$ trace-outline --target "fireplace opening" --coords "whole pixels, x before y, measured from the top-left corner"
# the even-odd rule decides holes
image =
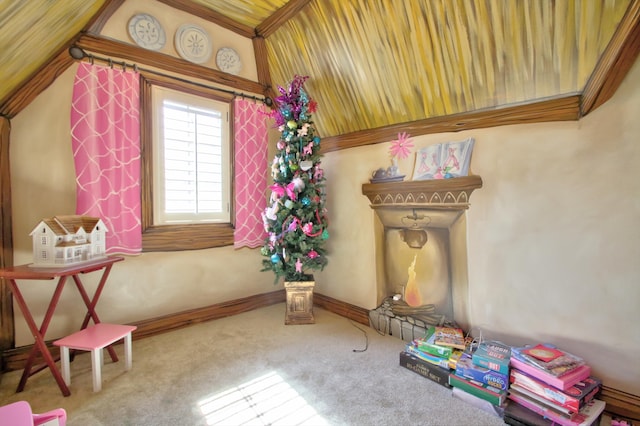
[[[453,296],[452,269],[452,246],[449,228],[427,227],[419,229],[427,236],[416,243],[407,236],[407,231],[415,231],[411,228],[399,228],[382,226],[383,236],[379,253],[383,266],[383,276],[378,278],[379,307],[371,313],[372,325],[381,332],[392,334],[409,341],[416,337],[423,336],[429,326],[456,326]]]

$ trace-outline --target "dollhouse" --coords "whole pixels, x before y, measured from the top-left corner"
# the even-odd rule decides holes
[[[30,234],[33,244],[33,266],[53,266],[60,267],[95,260],[106,257],[106,250],[105,243],[107,230],[101,218],[76,215],[66,215],[42,219]]]

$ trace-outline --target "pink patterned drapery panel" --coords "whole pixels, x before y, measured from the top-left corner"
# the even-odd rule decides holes
[[[234,236],[234,248],[245,247],[256,248],[261,246],[266,235],[262,221],[261,214],[266,207],[266,196],[267,180],[266,176],[268,132],[265,112],[262,106],[238,97],[234,101],[234,120],[235,172],[235,203],[236,225]]]
[[[136,254],[141,252],[142,240],[141,227],[139,78],[139,73],[84,63],[80,63],[75,78],[71,114],[71,130],[77,189],[76,214],[100,217],[107,226],[106,253]]]

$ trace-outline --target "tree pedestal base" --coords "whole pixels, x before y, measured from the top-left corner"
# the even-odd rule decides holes
[[[313,292],[315,281],[285,281],[284,285],[286,292],[286,308],[285,325],[310,324],[314,324],[315,320],[313,313]]]

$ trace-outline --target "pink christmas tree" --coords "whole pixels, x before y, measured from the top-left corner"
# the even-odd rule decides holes
[[[271,174],[274,182],[271,186],[270,202],[263,214],[264,227],[268,234],[260,253],[268,259],[263,259],[263,271],[273,270],[276,282],[283,277],[288,281],[305,281],[310,279],[309,270],[322,270],[327,263],[324,245],[329,236],[327,229],[328,225],[325,206],[324,175],[321,168],[320,137],[316,135],[312,115],[316,108],[316,103],[308,96],[303,86],[307,77],[296,76],[287,89],[279,87],[280,96],[275,99],[276,107],[271,114],[281,135],[276,145],[277,150],[271,165]]]

